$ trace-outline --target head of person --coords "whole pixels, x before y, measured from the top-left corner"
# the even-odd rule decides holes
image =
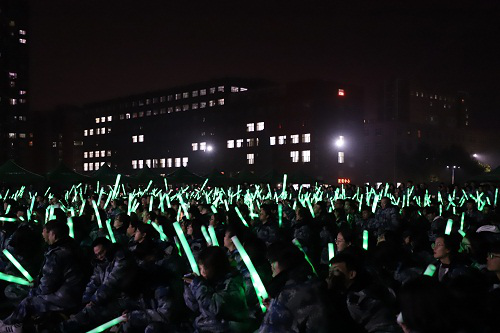
[[[496,274],[500,277],[500,242],[497,242],[492,244],[489,248],[489,250],[487,256],[487,267],[488,271],[490,271]]]
[[[209,221],[209,225],[214,226],[216,226],[223,221],[223,217],[222,214],[218,213],[214,213],[216,214],[211,214],[210,217]]]
[[[200,252],[198,258],[198,262],[200,273],[206,280],[211,281],[218,281],[223,278],[229,273],[231,269],[229,261],[224,250],[220,247],[211,246],[206,248]]]
[[[271,205],[264,204],[263,206],[262,204],[259,214],[259,220],[264,223],[268,222],[270,219],[272,215]]]
[[[106,238],[104,237],[98,237],[93,241],[92,246],[95,257],[98,261],[105,261],[110,252],[112,246],[112,242]]]
[[[202,224],[197,220],[187,220],[186,223],[186,233],[189,237],[193,239],[201,239],[203,238],[203,234],[201,230],[201,226]]]
[[[267,258],[270,263],[273,276],[275,276],[283,272],[299,267],[303,265],[305,260],[303,254],[296,246],[289,242],[278,241],[270,245],[267,250]]]
[[[127,231],[126,232],[127,236],[132,237],[134,236],[138,225],[142,224],[142,222],[141,222],[136,219],[133,219],[131,217],[127,227]]]
[[[438,214],[438,212],[436,208],[432,206],[431,207],[427,207],[425,217],[426,215],[426,219],[431,223]]]
[[[371,208],[367,207],[368,206],[363,206],[361,213],[361,215],[362,219],[366,221],[367,220],[372,216],[372,213]]]
[[[42,230],[42,235],[45,241],[48,245],[52,245],[58,241],[65,238],[69,237],[69,229],[68,225],[60,220],[52,220],[47,222],[44,226]]]
[[[390,199],[387,197],[383,197],[381,200],[381,208],[384,209],[390,207]]]
[[[326,207],[326,203],[323,201],[319,201],[314,204],[313,209],[315,217],[319,216],[322,214],[326,213],[327,211]]]
[[[124,226],[128,226],[130,223],[130,216],[125,213],[119,213],[115,218],[113,223],[113,227],[116,229],[118,229]]]
[[[343,199],[337,199],[334,204],[334,209],[337,209],[344,208],[345,202]]]
[[[330,268],[328,282],[329,288],[334,288],[347,289],[352,286],[355,282],[357,280],[364,276],[365,274],[364,268],[362,266],[362,262],[352,254],[343,252],[336,255],[330,262],[331,266]]]
[[[476,206],[475,207],[475,202],[472,200],[470,199],[466,201],[466,209],[470,211],[470,210],[474,210]]]
[[[443,234],[445,235],[439,235],[435,240],[433,244],[433,250],[434,258],[439,260],[444,263],[449,263],[457,255],[460,248],[460,239],[454,235],[449,235]]]
[[[338,252],[342,252],[343,251],[349,247],[352,246],[355,240],[355,234],[352,229],[351,229],[347,227],[343,227],[339,231],[335,240],[336,247]]]
[[[153,240],[156,236],[156,231],[150,224],[140,223],[139,223],[135,232],[134,239],[135,242],[140,243],[144,242],[146,240]]]

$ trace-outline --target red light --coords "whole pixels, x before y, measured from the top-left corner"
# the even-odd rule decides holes
[[[338,96],[345,96],[345,92],[344,89],[338,89]]]
[[[338,178],[338,184],[350,184],[351,182],[352,181],[348,178]]]

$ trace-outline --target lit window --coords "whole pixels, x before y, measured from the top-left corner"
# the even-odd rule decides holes
[[[198,149],[198,143],[192,143],[192,149],[193,151],[197,151]]]
[[[276,138],[277,137],[274,136],[270,137],[270,145],[276,145]]]
[[[253,132],[255,130],[255,126],[254,123],[247,123],[247,132]]]
[[[93,136],[94,132],[94,130],[92,129],[89,130],[89,135],[92,136]]]
[[[216,90],[216,88],[215,87],[211,87],[210,90],[210,94],[214,94]]]
[[[107,131],[108,134],[111,133],[111,128],[109,127],[108,126]]]
[[[189,106],[190,105],[186,104],[184,105],[183,106],[183,111],[185,111],[189,110]]]
[[[181,158],[175,158],[175,167],[180,167],[181,165]]]
[[[199,148],[201,151],[205,151],[206,149],[206,142],[202,142],[199,144]]]
[[[173,113],[173,107],[168,107],[167,112],[169,113]],[[165,109],[163,108],[160,110],[162,111]]]
[[[17,104],[17,100],[15,99],[10,99],[10,105],[16,105]]]
[[[218,99],[217,101],[218,105],[224,105],[224,99]]]
[[[282,135],[284,136],[279,136],[278,139],[278,143],[279,145],[283,145],[286,144],[286,135]]]
[[[178,93],[176,94],[175,95],[175,100],[177,100],[181,99],[181,95],[182,94]]]
[[[150,169],[151,167],[151,161],[152,160],[148,159],[146,161],[145,159],[145,163]]]
[[[137,136],[132,136],[132,141],[133,143],[137,143],[138,141],[137,140]]]
[[[295,135],[291,135],[291,143],[294,144],[298,144],[299,142],[299,135],[297,134]]]
[[[201,89],[200,92],[200,96],[202,96],[206,95],[206,89]]]
[[[243,92],[249,90],[246,88],[240,87],[240,92]]]
[[[143,117],[144,116],[144,112],[142,111],[138,113],[139,118],[140,117]]]
[[[306,163],[311,161],[311,159],[310,150],[305,150],[307,151],[302,151],[302,162]]]
[[[344,89],[338,89],[338,96],[345,96],[345,92]]]
[[[299,162],[299,151],[292,151],[290,152],[290,156],[291,158],[293,163],[295,163]]]
[[[343,164],[344,162],[344,152],[340,152],[339,150],[338,155],[338,162],[339,164]]]
[[[216,104],[215,100],[210,100],[209,103],[209,107],[212,107],[216,105]]]
[[[87,136],[88,136],[88,130],[84,130],[84,134],[82,135]]]
[[[234,140],[227,140],[227,148],[234,148]]]
[[[172,167],[172,158],[168,158],[167,161],[167,167],[170,168]]]
[[[192,105],[192,109],[198,109],[199,106],[198,103],[193,103]]]
[[[183,98],[189,98],[189,93],[188,92],[184,92],[183,94]]]
[[[248,154],[247,155],[247,164],[254,164],[255,161],[254,154],[252,153]]]
[[[138,160],[138,167],[139,169],[143,169],[144,168],[144,164],[143,160]]]
[[[101,157],[105,157],[105,152],[106,154],[105,150],[101,150]]]
[[[98,117],[99,118],[95,118],[96,123],[100,123],[100,118]]]
[[[139,135],[138,138],[139,143],[140,142],[144,142],[144,135]]]
[[[158,168],[158,159],[153,159],[152,162],[152,168]]]
[[[95,170],[99,170],[100,166],[99,162],[95,162],[94,164],[94,168]]]
[[[52,142],[52,147],[55,148],[57,147],[57,142]],[[14,137],[15,139],[15,133],[13,133]],[[10,134],[9,132],[9,136],[10,138]]]
[[[263,131],[264,129],[264,122],[258,122],[256,128],[257,131]]]
[[[24,30],[19,30],[19,34],[22,35],[26,35],[26,31]]]
[[[88,163],[84,163],[83,168],[84,171],[88,171]]]
[[[107,116],[107,120],[108,122],[112,121],[112,116]]]
[[[192,91],[192,97],[197,97],[198,95],[198,91],[196,90],[194,91]]]
[[[160,168],[164,168],[166,167],[166,163],[164,162],[166,162],[165,158],[161,158],[163,159],[160,159]]]
[[[106,129],[107,128],[103,127],[101,129],[101,134],[105,134],[106,133]]]
[[[237,148],[241,148],[243,145],[243,139],[239,139],[237,140],[236,141],[236,146]]]
[[[106,117],[101,117],[101,122],[105,122],[106,121]]]
[[[200,102],[200,108],[205,108],[206,106],[206,102]]]
[[[100,135],[101,133],[100,128],[97,128],[96,131],[96,135]]]
[[[89,153],[89,158],[93,158],[94,157],[94,153],[95,152],[91,151]]]
[[[125,116],[126,119],[130,119],[131,118],[131,114],[129,113],[128,112]]]
[[[132,160],[132,167],[133,169],[137,169],[137,160]]]
[[[89,169],[87,170],[92,171],[95,169],[93,168],[94,164],[93,163],[89,163],[88,165]]]
[[[309,133],[305,133],[307,134],[302,134],[302,142],[305,143],[310,143],[311,141],[311,134]]]
[[[19,41],[19,43],[26,44],[26,39],[22,38],[20,38]]]
[[[9,138],[16,138],[16,133],[9,133]]]
[[[106,157],[107,156],[108,157],[112,156],[112,154],[111,150],[108,150],[107,153]]]
[[[88,158],[88,152],[84,152],[83,154],[83,158],[85,159]]]
[[[232,86],[231,88],[231,92],[234,92],[232,93],[237,92],[239,91],[238,87],[236,87]]]
[[[183,157],[182,160],[182,166],[187,167],[188,163],[188,157]]]
[[[100,151],[95,151],[95,157],[98,158],[100,157]]]
[[[224,92],[224,86],[218,86],[217,91],[220,92]]]
[[[253,147],[254,145],[254,140],[253,138],[249,138],[248,140],[247,138],[247,147]]]
[[[175,106],[175,112],[180,112],[181,110],[181,106]]]

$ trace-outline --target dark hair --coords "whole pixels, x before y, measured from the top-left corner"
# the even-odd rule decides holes
[[[267,258],[271,263],[278,262],[279,266],[284,270],[290,269],[297,266],[301,265],[305,259],[303,254],[296,246],[289,242],[277,241],[269,246],[267,250]]]
[[[346,243],[351,243],[351,245],[354,245],[356,239],[356,235],[354,231],[349,227],[344,225],[339,229],[338,233],[341,233]]]
[[[47,232],[53,232],[57,240],[69,237],[69,229],[68,225],[64,222],[60,220],[50,220],[52,221],[48,221],[44,226],[44,230],[45,228]]]
[[[131,220],[130,216],[125,213],[121,213],[116,216],[116,219],[121,222],[126,226],[128,226],[129,225]]]
[[[452,315],[453,303],[449,294],[446,288],[436,280],[426,276],[422,276],[409,282],[402,286],[399,296],[400,307],[404,322],[411,331],[431,333],[446,332],[450,332],[454,331],[452,326],[454,321]]]
[[[340,263],[345,263],[346,267],[349,271],[355,271],[358,273],[360,273],[364,271],[363,265],[361,260],[352,254],[344,252],[340,252],[334,256],[330,261],[331,264]]]
[[[91,247],[92,245],[92,249],[93,248],[100,245],[104,247],[105,249],[109,249],[112,245],[112,242],[106,238],[104,237],[98,237],[93,241]]]
[[[209,280],[218,280],[224,277],[228,273],[230,272],[231,268],[229,261],[224,250],[220,247],[211,246],[202,250],[199,254],[198,259],[198,264],[203,265],[208,275],[207,278]]]
[[[269,216],[269,219],[272,219],[273,215],[272,217],[272,209],[271,205],[267,204],[263,204],[260,208],[265,212],[265,214]]]
[[[455,255],[459,252],[461,240],[461,236],[456,234],[452,234],[448,235],[444,234],[439,234],[441,235],[437,235],[436,239],[438,238],[442,238],[444,243],[445,248],[449,250],[451,255]]]

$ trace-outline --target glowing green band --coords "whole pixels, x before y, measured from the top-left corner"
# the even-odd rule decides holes
[[[179,223],[174,221],[173,225],[176,233],[186,254],[190,264],[192,271],[198,275],[200,275],[199,269],[193,254],[191,250],[184,234]]]
[[[95,213],[96,218],[99,228],[103,228],[100,215],[98,209],[98,208],[95,201],[93,199],[92,202]]]
[[[328,243],[328,260],[330,261],[335,256],[334,243]]]
[[[282,227],[283,211],[283,205],[280,203],[278,206],[278,223],[280,228]]]
[[[23,275],[29,282],[33,282],[33,279],[27,270],[24,269],[24,268],[14,256],[6,249],[5,250],[4,248],[3,253],[9,260]]]
[[[302,247],[300,243],[297,239],[292,240],[293,244],[297,246],[302,253],[303,253],[306,260],[308,262],[312,269],[313,272],[317,277],[318,275],[312,263],[306,253]]]
[[[246,227],[249,227],[247,223],[243,217],[238,207],[236,206],[235,205],[235,210],[237,214],[242,222]]]
[[[212,245],[212,241],[209,235],[208,234],[207,230],[205,225],[202,225],[201,228],[202,233],[208,245],[210,246]]]
[[[452,219],[448,219],[445,231],[445,234],[448,235],[451,233],[453,224],[453,220]]]
[[[216,235],[214,227],[211,224],[208,228],[208,231],[210,235],[211,241],[213,246],[219,246],[219,244]]]
[[[429,264],[426,269],[424,273],[423,273],[424,275],[432,277],[434,274],[436,270],[436,266],[432,264]]]
[[[14,283],[22,285],[30,286],[30,282],[22,278],[6,274],[0,272],[0,280],[4,280],[5,281]]]
[[[111,240],[113,242],[111,243],[116,243],[116,239],[115,239],[111,224],[111,219],[107,219],[106,222],[107,229]]]
[[[363,248],[364,250],[368,250],[368,245],[369,235],[368,230],[364,230],[363,233]]]
[[[68,217],[67,222],[67,223],[69,230],[69,236],[72,238],[74,238],[74,227],[72,217]]]
[[[87,332],[88,333],[99,333],[104,331],[124,321],[126,319],[121,316],[120,316],[93,329]]]

